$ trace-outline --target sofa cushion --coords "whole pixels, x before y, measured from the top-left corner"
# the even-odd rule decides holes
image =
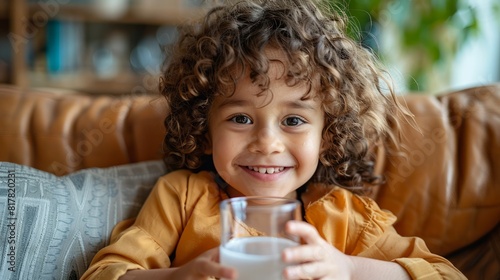
[[[61,177],[31,167],[0,161],[0,235],[2,239],[0,262],[0,279],[78,279],[88,266],[96,252],[107,243],[112,229],[117,222],[136,215],[157,179],[167,171],[161,161],[148,161],[106,168],[98,168],[86,169]]]

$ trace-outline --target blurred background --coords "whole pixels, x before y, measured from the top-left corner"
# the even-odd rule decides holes
[[[202,0],[0,0],[0,82],[22,86],[73,89],[95,94],[139,94],[156,92],[159,72],[165,54],[161,49],[176,40],[176,26],[201,16],[209,4]],[[351,20],[350,35],[372,50],[381,60],[393,78],[398,93],[436,94],[444,91],[500,81],[500,0],[430,0],[426,1],[408,0],[330,0],[333,7],[346,11]]]
[[[456,89],[500,81],[500,0],[428,0],[424,1],[410,0],[353,0],[349,1],[329,0],[333,7],[346,11],[351,20],[350,31],[351,36],[359,40],[368,48],[372,49],[384,63],[395,81],[398,92],[414,92],[437,93],[445,90]]]

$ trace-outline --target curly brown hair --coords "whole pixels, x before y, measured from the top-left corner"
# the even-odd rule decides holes
[[[234,69],[250,69],[250,77],[266,88],[268,84],[269,59],[265,56],[264,49],[270,46],[280,49],[288,60],[286,78],[292,81],[319,81],[319,94],[325,114],[325,125],[322,136],[325,145],[315,174],[310,181],[337,185],[355,191],[361,187],[381,183],[380,178],[373,173],[373,161],[368,150],[376,141],[391,135],[389,127],[398,123],[395,116],[399,107],[393,92],[373,54],[346,35],[346,21],[344,16],[319,0],[287,0],[255,1],[238,2],[212,8],[203,19],[196,23],[179,27],[179,38],[168,56],[160,85],[160,91],[168,101],[169,113],[165,120],[167,132],[164,142],[164,160],[170,170],[185,168],[194,170],[212,168],[211,156],[206,156],[209,111],[214,98],[219,95],[231,94],[237,80]]]

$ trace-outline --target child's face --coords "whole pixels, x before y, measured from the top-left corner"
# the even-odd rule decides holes
[[[281,75],[283,68],[276,63],[272,63],[270,74],[270,89],[260,96],[256,95],[261,91],[259,87],[252,83],[248,75],[238,81],[234,95],[230,97],[217,97],[212,106],[209,124],[210,149],[217,172],[230,186],[229,192],[233,196],[243,195],[247,196],[256,195],[283,197],[289,195],[311,178],[317,168],[322,140],[322,131],[324,124],[324,114],[318,98],[301,100],[309,88],[307,84],[300,84],[293,87],[288,87],[283,79],[275,78]]]

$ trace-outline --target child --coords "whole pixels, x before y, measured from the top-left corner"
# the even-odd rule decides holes
[[[115,228],[109,245],[98,252],[83,278],[116,279],[207,279],[211,277],[236,279],[237,271],[218,264],[219,227],[219,203],[228,197],[247,196],[295,197],[303,202],[304,222],[287,223],[288,233],[301,237],[303,245],[286,249],[282,256],[283,261],[292,264],[283,271],[283,279],[437,279],[464,279],[463,275],[444,258],[430,253],[421,239],[400,237],[392,226],[396,218],[391,214],[378,208],[374,201],[360,195],[364,187],[382,182],[374,173],[370,150],[378,141],[392,139],[389,126],[399,126],[395,115],[402,112],[391,91],[383,93],[383,77],[371,54],[346,36],[344,21],[340,16],[319,5],[319,0],[284,0],[262,1],[242,1],[212,9],[200,23],[182,28],[179,39],[171,54],[161,81],[161,92],[168,101],[170,113],[165,120],[167,134],[164,141],[165,163],[172,172],[160,178],[136,219],[131,223],[123,222]]]

